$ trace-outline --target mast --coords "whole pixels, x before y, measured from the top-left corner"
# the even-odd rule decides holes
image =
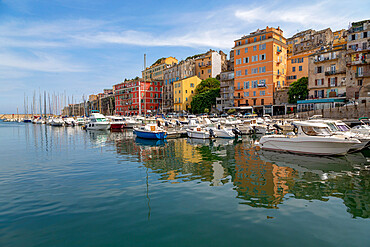
[[[46,111],[46,91],[44,91],[44,117],[46,120],[46,114],[47,116]]]
[[[146,97],[147,99],[146,94],[146,81],[144,78],[144,115],[146,119]],[[144,54],[144,72],[146,69],[146,54]]]

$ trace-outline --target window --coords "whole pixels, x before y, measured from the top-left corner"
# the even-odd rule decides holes
[[[187,93],[187,90],[185,90],[185,93]]]
[[[253,96],[256,96],[256,91],[253,91]]]
[[[252,82],[252,88],[257,88],[258,84],[258,82],[259,81],[255,80],[253,81]]]
[[[248,75],[248,69],[245,69],[245,75]]]
[[[258,72],[258,68],[252,68],[251,70],[251,74],[257,74]]]
[[[330,85],[331,87],[335,87],[336,85],[336,79],[337,81],[336,77],[334,78],[330,78]]]
[[[254,42],[256,42],[257,41],[257,37],[254,37]]]
[[[260,91],[260,96],[265,96],[265,91],[263,90],[264,91]]]
[[[259,50],[265,50],[266,48],[266,44],[260,44],[259,46]]]
[[[315,84],[316,86],[320,86],[323,85],[323,79],[317,79],[316,81],[315,79]]]
[[[302,71],[302,66],[299,66],[299,71]]]
[[[362,86],[363,85],[363,81],[362,80],[358,80],[358,86]]]
[[[249,63],[249,57],[245,57],[244,59],[243,57],[243,63]]]
[[[240,82],[238,82],[237,87],[237,89],[240,89]]]
[[[212,72],[211,69],[208,69],[208,73],[211,73]]]
[[[281,85],[280,81],[277,81],[277,87],[280,88],[281,86]]]
[[[295,72],[295,67],[292,67],[292,72]]]
[[[323,70],[322,66],[317,66],[319,67],[315,67],[315,72],[318,73],[322,73],[323,71]]]
[[[249,89],[249,81],[245,81],[247,82],[244,82],[244,87],[245,89]]]
[[[236,55],[240,55],[240,50],[236,50]]]
[[[242,64],[241,63],[241,59],[236,59],[236,65]]]
[[[261,54],[260,57],[260,59],[261,61],[266,59],[266,55],[265,54]]]
[[[245,48],[245,53],[248,53],[248,48]]]
[[[188,98],[186,96],[186,101],[188,101]]]
[[[265,40],[266,39],[266,35],[262,35],[260,40]]]
[[[244,96],[247,97],[249,97],[249,92],[244,92]]]
[[[258,61],[258,55],[254,55],[256,56],[252,56],[252,62],[254,62]]]
[[[253,46],[253,51],[257,51],[257,46]]]
[[[266,72],[265,67],[265,66],[259,68],[259,73],[265,73]]]
[[[241,76],[241,70],[238,70],[235,72],[236,76]]]
[[[190,87],[194,87],[194,83],[190,83]]]

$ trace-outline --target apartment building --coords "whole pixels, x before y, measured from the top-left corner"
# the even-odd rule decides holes
[[[309,57],[309,82],[308,86],[309,90],[309,98],[312,99],[324,98],[343,97],[345,98],[346,92],[346,46],[345,44],[340,47],[336,46],[336,48],[326,49],[323,51],[319,51],[315,53]]]
[[[158,113],[161,109],[162,90],[163,82],[161,81],[144,81],[141,79],[135,79],[127,81],[114,85],[115,97],[115,106],[116,114],[121,115],[133,115],[154,113]]]
[[[174,111],[180,112],[181,111],[188,111],[191,107],[191,103],[192,97],[194,94],[196,88],[200,83],[202,80],[196,76],[192,76],[178,81],[173,84],[174,88]]]
[[[211,77],[214,78],[222,72],[227,70],[227,55],[223,52],[221,51],[217,52],[213,50],[210,50],[204,54],[196,55],[195,60],[195,72],[198,77],[203,80],[204,80]]]
[[[228,61],[227,59],[227,71],[223,72],[221,72],[220,77],[220,97],[216,99],[216,109],[220,112],[224,112],[233,107],[234,105],[234,52],[232,49],[230,52],[230,57]]]
[[[188,60],[183,60],[178,63],[171,66],[165,69],[164,68],[163,74],[164,78],[163,95],[164,103],[163,101],[164,107],[164,111],[169,112],[174,111],[174,104],[173,99],[174,101],[173,90],[173,84],[178,81],[195,75],[195,60],[193,59],[186,59]]]
[[[350,27],[348,31],[347,44],[347,71],[346,75],[347,83],[347,99],[349,100],[370,101],[370,20],[365,20],[358,22],[353,22]]]
[[[283,31],[279,28],[267,27],[264,29],[253,32],[235,41],[234,52],[234,69],[235,73],[234,82],[234,103],[235,107],[244,106],[253,106],[254,109],[261,108],[265,109],[265,105],[274,105],[274,92],[285,85],[286,79],[286,71],[287,47],[286,40],[283,35]]]
[[[161,58],[159,59],[148,68],[144,68],[146,69],[142,71],[142,76],[143,80],[148,81],[156,81],[163,80],[163,70],[167,68],[174,64],[178,64],[178,60],[176,58],[172,57],[167,57],[169,58]]]

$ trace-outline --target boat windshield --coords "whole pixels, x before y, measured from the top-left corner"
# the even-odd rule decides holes
[[[331,135],[329,128],[325,127],[321,127],[307,126],[302,126],[302,130],[306,135],[313,136],[326,136]]]
[[[338,129],[341,131],[348,131],[351,129],[345,124],[337,124]]]
[[[104,118],[96,118],[96,122],[105,122],[108,121]]]
[[[332,131],[333,132],[340,131],[337,126],[333,123],[327,123],[328,126],[331,132]]]

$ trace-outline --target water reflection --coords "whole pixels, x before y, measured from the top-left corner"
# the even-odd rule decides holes
[[[291,198],[326,201],[330,197],[341,198],[353,217],[359,217],[368,218],[370,210],[370,178],[367,158],[361,153],[352,154],[342,157],[313,157],[262,151],[257,151],[252,146],[252,140],[245,138],[241,141],[227,140],[218,140],[214,141],[190,139],[184,138],[165,141],[151,141],[132,138],[131,133],[116,132],[110,134],[108,139],[114,140],[117,153],[123,155],[133,155],[155,174],[159,174],[159,180],[163,182],[178,183],[193,181],[207,182],[211,186],[221,186],[227,183],[232,183],[236,192],[236,197],[240,199],[240,204],[248,205],[253,207],[274,208],[279,208],[279,204]]]

